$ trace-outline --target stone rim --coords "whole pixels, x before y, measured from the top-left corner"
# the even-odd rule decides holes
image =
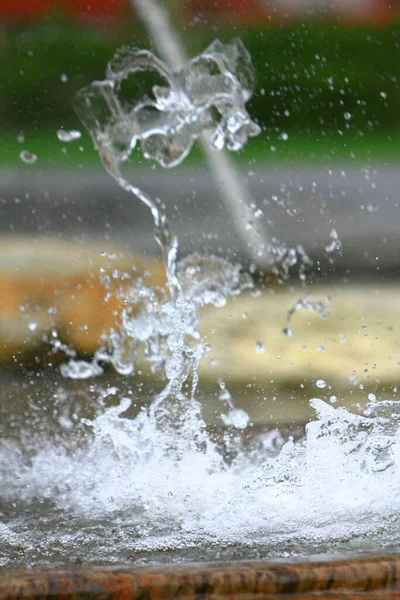
[[[236,598],[247,600],[280,598],[302,600],[311,600],[317,598],[360,600],[365,598],[373,600],[400,599],[400,555],[361,556],[322,560],[312,557],[308,560],[294,561],[254,561],[156,566],[118,566],[60,569],[38,569],[14,571],[4,571],[0,576],[0,600],[28,599],[33,600],[68,599],[73,600],[93,598],[113,600],[163,600],[171,597],[180,600]]]

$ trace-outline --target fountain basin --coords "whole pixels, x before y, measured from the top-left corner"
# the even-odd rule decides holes
[[[35,600],[96,598],[141,600],[146,599],[154,600],[172,598],[188,600],[202,598],[206,599],[231,598],[254,599],[293,598],[300,600],[319,598],[357,600],[361,599],[386,600],[400,598],[400,556],[366,556],[329,560],[315,560],[298,562],[288,561],[276,562],[258,561],[155,566],[138,566],[98,567],[55,570],[30,570],[3,572],[0,578],[0,600],[26,599]]]

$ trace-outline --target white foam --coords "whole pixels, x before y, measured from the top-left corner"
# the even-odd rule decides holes
[[[397,428],[389,414],[382,416],[380,403],[374,403],[374,416],[359,416],[315,398],[311,402],[319,418],[308,424],[305,441],[297,443],[289,440],[275,458],[266,448],[264,452],[242,453],[231,463],[227,462],[205,432],[198,403],[184,401],[176,408],[181,417],[181,427],[177,428],[165,419],[165,409],[154,413],[143,411],[133,420],[122,416],[131,402],[125,398],[118,407],[110,408],[90,424],[94,434],[85,448],[73,455],[62,449],[50,446],[38,452],[29,466],[24,466],[21,459],[14,455],[12,471],[3,474],[0,497],[30,499],[40,497],[53,499],[60,506],[81,515],[111,515],[123,510],[131,513],[133,519],[147,524],[146,534],[137,543],[155,548],[166,543],[153,535],[162,522],[168,524],[168,538],[172,546],[195,537],[199,540],[215,539],[234,541],[267,538],[272,541],[278,537],[306,539],[348,537],[381,529],[384,519],[394,518],[400,508],[400,445],[396,435]],[[392,403],[391,412],[398,411],[398,403]]]

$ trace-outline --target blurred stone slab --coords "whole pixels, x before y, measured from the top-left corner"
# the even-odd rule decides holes
[[[388,269],[399,271],[399,238],[400,214],[399,203],[400,171],[394,166],[381,164],[374,168],[365,164],[335,163],[309,165],[305,163],[290,167],[279,163],[242,166],[240,175],[262,213],[257,219],[257,228],[264,229],[268,235],[291,247],[302,244],[310,257],[331,270],[330,258],[335,258],[334,268],[373,271]],[[0,233],[13,231],[25,234],[91,238],[99,240],[111,239],[118,243],[125,243],[140,255],[145,251],[158,255],[158,249],[153,236],[153,221],[147,208],[120,187],[100,168],[64,171],[19,168],[1,170],[0,185],[1,218]],[[191,253],[201,248],[208,252],[222,254],[235,260],[245,261],[250,255],[238,237],[231,216],[221,201],[214,182],[206,168],[182,166],[173,171],[137,167],[126,171],[130,180],[154,197],[161,197],[173,228],[178,236],[183,254]],[[327,254],[326,248],[332,241],[330,235],[334,228],[342,244],[341,253]]]
[[[140,276],[149,285],[165,285],[164,272],[161,263],[154,259],[148,261],[106,244],[70,242],[26,237],[4,236],[0,238],[0,363],[7,363],[11,361],[18,364],[29,356],[39,362],[43,355],[43,347],[51,348],[48,339],[59,339],[63,344],[75,348],[79,353],[90,354],[99,346],[101,334],[117,325],[122,301],[118,292]]]
[[[212,382],[222,378],[228,387],[240,388],[247,395],[271,400],[283,393],[286,398],[293,396],[299,402],[313,397],[366,399],[369,392],[385,397],[396,397],[400,376],[400,285],[371,282],[361,285],[311,285],[312,295],[306,296],[303,289],[290,290],[285,287],[271,287],[257,297],[247,294],[233,299],[222,309],[209,308],[204,313],[201,330],[211,347],[209,356],[200,363],[200,379]],[[304,309],[296,311],[291,320],[292,337],[285,335],[282,330],[287,327],[286,313],[302,296],[310,300],[327,302],[329,314],[326,318]]]

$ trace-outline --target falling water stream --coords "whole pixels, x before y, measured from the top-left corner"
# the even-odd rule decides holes
[[[90,362],[72,359],[61,367],[65,385],[56,378],[36,387],[36,400],[18,417],[9,417],[18,439],[6,436],[0,444],[0,566],[179,561],[275,557],[396,548],[399,530],[400,486],[400,412],[396,400],[378,401],[371,395],[365,414],[355,414],[316,397],[309,400],[316,417],[299,432],[255,430],[245,409],[236,407],[224,382],[219,381],[222,428],[211,430],[202,413],[202,398],[198,388],[198,364],[210,350],[198,331],[201,310],[207,303],[219,307],[254,284],[243,268],[222,258],[197,254],[180,259],[178,241],[171,229],[161,201],[152,198],[125,178],[121,167],[139,145],[144,156],[170,168],[183,160],[198,137],[206,132],[211,146],[236,150],[260,130],[244,108],[254,86],[254,75],[249,55],[239,40],[224,45],[217,41],[178,71],[173,71],[148,51],[124,49],[109,63],[105,80],[83,88],[77,100],[77,111],[92,137],[104,166],[121,187],[146,204],[151,212],[167,275],[167,289],[155,289],[139,283],[128,291],[119,331],[112,332]],[[152,71],[165,83],[152,86],[152,95],[128,101],[119,98],[124,81],[144,71]],[[138,355],[149,363],[154,378],[142,384],[132,377]],[[293,308],[287,319],[300,307],[327,315],[326,306],[304,301]],[[108,364],[116,374],[99,378]],[[280,255],[296,261],[300,250]]]

